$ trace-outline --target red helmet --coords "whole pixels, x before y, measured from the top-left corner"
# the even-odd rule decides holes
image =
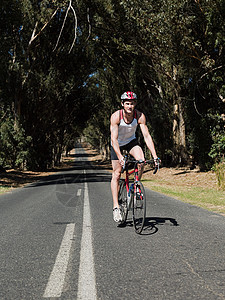
[[[137,98],[136,94],[130,91],[126,92],[124,92],[121,96],[121,100],[137,100]]]

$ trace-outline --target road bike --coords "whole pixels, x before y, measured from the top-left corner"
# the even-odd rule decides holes
[[[140,234],[142,231],[144,226],[146,214],[146,198],[144,186],[141,182],[138,177],[138,165],[154,164],[154,168],[153,175],[158,171],[160,159],[157,160],[155,165],[155,160],[148,160],[144,161],[140,160],[136,160],[129,155],[124,155],[124,166],[122,170],[122,174],[125,170],[125,179],[120,179],[118,197],[119,204],[122,216],[122,220],[121,224],[125,224],[128,216],[128,212],[132,210],[134,228],[136,233]],[[131,174],[134,174],[133,181],[129,178]],[[132,164],[132,170],[129,171],[129,168]]]

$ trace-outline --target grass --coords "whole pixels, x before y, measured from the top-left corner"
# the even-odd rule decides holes
[[[9,187],[5,187],[0,185],[0,194],[2,194],[7,192],[11,189]]]
[[[160,182],[156,180],[142,180],[143,184],[147,187],[152,190],[166,195],[182,201],[191,204],[201,207],[208,210],[223,214],[225,215],[225,191],[218,190],[214,188],[201,187],[197,186],[174,185],[172,184],[168,185],[168,184],[164,182]]]
[[[216,174],[219,187],[224,191],[225,191],[225,162],[220,162],[222,163],[215,164],[214,169],[215,167],[215,172]]]

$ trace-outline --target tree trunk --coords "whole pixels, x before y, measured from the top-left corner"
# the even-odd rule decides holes
[[[110,156],[109,142],[104,139],[104,142],[102,137],[101,139],[100,137],[100,153],[102,156],[103,161],[108,160],[109,160]]]
[[[173,118],[173,143],[174,147],[173,152],[174,156],[173,159],[173,163],[182,165],[187,163],[186,139],[185,128],[185,123],[183,115],[183,111],[181,101],[178,102],[180,103],[175,103],[174,105]]]

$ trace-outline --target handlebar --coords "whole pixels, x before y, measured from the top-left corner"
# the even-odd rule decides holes
[[[128,155],[125,155],[124,158],[124,165],[122,169],[122,173],[124,172],[126,168],[128,163],[134,163],[135,165],[138,164],[142,164],[144,163],[145,165],[148,164],[156,163],[153,173],[154,174],[156,174],[159,169],[160,161],[160,160],[158,157],[155,161],[155,159],[148,160],[142,161],[144,160],[137,160],[129,158]]]

